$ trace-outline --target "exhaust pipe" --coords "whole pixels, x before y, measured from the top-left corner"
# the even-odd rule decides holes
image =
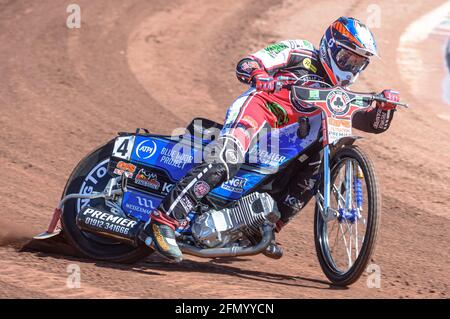
[[[269,224],[265,224],[263,227],[263,233],[262,240],[255,246],[243,248],[243,247],[213,248],[203,249],[182,243],[178,243],[179,246],[182,252],[191,255],[199,257],[207,258],[224,257],[228,257],[245,256],[256,255],[260,253],[266,249],[269,245],[273,238],[273,227]]]

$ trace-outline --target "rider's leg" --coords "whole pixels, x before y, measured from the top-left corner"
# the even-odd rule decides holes
[[[312,185],[313,187],[313,177],[318,173],[320,164],[320,156],[315,155],[304,165],[300,167],[298,172],[289,184],[287,192],[281,197],[276,198],[277,204],[281,214],[281,218],[276,225],[275,232],[279,233],[284,226],[297,215],[306,204],[310,201],[313,196]],[[263,253],[268,257],[278,259],[282,257],[283,253],[283,249],[275,240],[275,233],[274,235],[274,239],[268,247]]]
[[[288,189],[285,195],[277,200],[278,208],[280,209],[281,217],[277,224],[277,233],[304,208],[312,198],[314,194],[313,189],[320,170],[321,157],[319,153],[315,153],[307,161],[300,166],[295,176],[291,181],[288,187]]]
[[[257,98],[250,92],[246,98],[240,97],[231,107],[228,113],[224,128],[221,135],[212,147],[215,151],[208,154],[205,158],[205,162],[195,167],[182,179],[178,182],[153,214],[150,222],[146,224],[140,236],[148,246],[152,244],[163,255],[175,261],[181,261],[182,254],[175,240],[175,231],[179,220],[183,218],[199,204],[200,200],[211,190],[225,181],[232,178],[237,172],[253,137],[267,122],[265,117],[267,114],[264,107],[263,101]]]
[[[178,262],[182,260],[182,254],[175,240],[175,230],[179,224],[178,221],[184,219],[199,203],[202,198],[211,190],[236,174],[242,162],[243,156],[235,145],[233,140],[229,138],[220,138],[216,143],[217,154],[212,155],[199,165],[195,167],[184,177],[179,181],[161,203],[158,209],[152,215],[150,222],[145,225],[141,237],[147,245],[153,244],[157,250],[166,257]]]

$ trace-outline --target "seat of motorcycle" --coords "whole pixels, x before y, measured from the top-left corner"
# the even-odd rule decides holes
[[[215,129],[215,131],[219,131],[222,129],[223,125],[211,120],[204,118],[203,118],[197,117],[199,118],[194,118],[191,123],[187,126],[187,130],[191,135],[200,136],[210,136]]]

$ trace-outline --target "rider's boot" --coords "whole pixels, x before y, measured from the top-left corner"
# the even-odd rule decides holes
[[[175,231],[179,224],[175,219],[157,210],[152,213],[151,219],[143,228],[139,236],[145,243],[148,246],[153,248],[163,256],[174,262],[182,262],[182,253],[178,246],[176,239]]]

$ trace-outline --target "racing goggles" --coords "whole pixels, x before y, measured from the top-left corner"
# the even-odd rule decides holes
[[[340,48],[337,54],[335,59],[338,66],[341,70],[346,72],[350,72],[355,75],[360,72],[365,68],[366,68],[370,61],[369,58],[364,57],[353,52],[345,48]]]

